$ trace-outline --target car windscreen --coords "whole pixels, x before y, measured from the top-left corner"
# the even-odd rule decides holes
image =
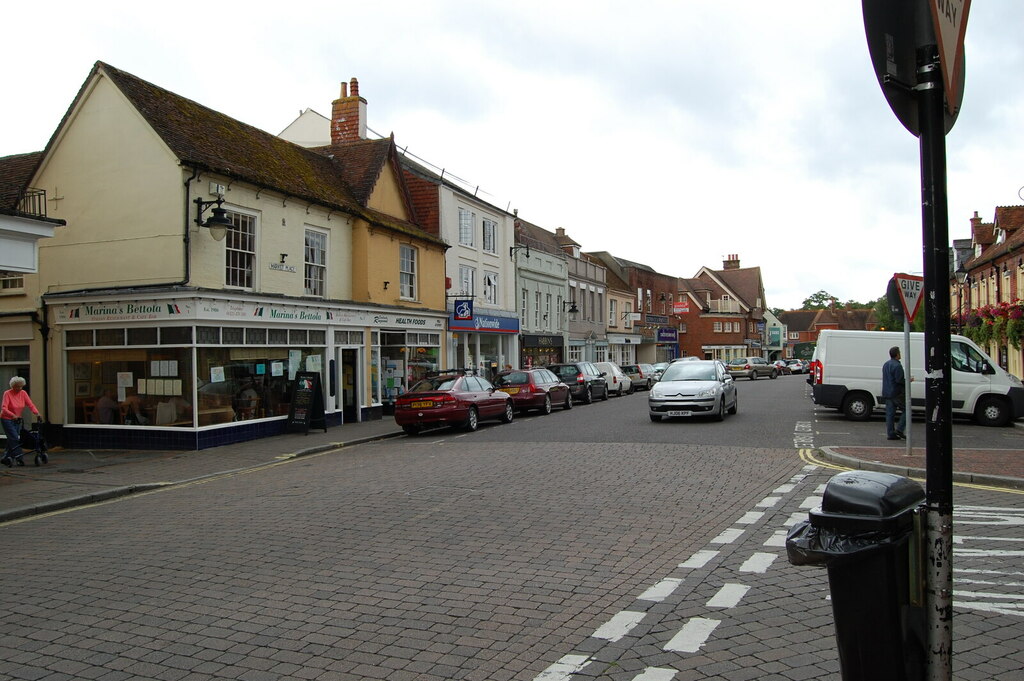
[[[560,377],[569,377],[574,378],[581,372],[577,367],[570,365],[565,365],[557,367],[557,372]]]
[[[498,386],[509,385],[523,385],[529,383],[529,376],[526,372],[514,371],[509,373],[498,375],[494,381],[494,385]]]
[[[716,372],[714,366],[689,362],[681,362],[670,365],[665,371],[660,380],[665,381],[710,381],[717,380]]]
[[[457,377],[445,376],[447,377],[437,377],[422,379],[412,386],[409,392],[425,392],[432,391],[449,390],[453,389],[458,379]]]

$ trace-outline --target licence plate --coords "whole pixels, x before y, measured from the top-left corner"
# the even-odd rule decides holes
[[[505,387],[507,388],[500,388],[499,390],[508,394],[511,395],[517,394],[520,390],[519,388],[511,388]]]
[[[678,417],[691,416],[693,412],[689,411],[682,411],[676,410],[678,411],[667,411],[667,415],[671,417]]]
[[[411,403],[411,408],[429,408],[434,406],[434,403],[431,401],[416,401]]]

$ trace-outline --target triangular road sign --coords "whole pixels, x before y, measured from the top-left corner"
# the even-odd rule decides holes
[[[929,0],[930,7],[939,50],[941,68],[944,79],[947,107],[950,114],[955,114],[960,100],[958,91],[962,78],[958,72],[963,66],[964,39],[971,0]]]
[[[924,287],[924,277],[899,273],[895,273],[894,277],[901,294],[901,299],[906,317],[912,323],[919,308],[920,303],[923,297]]]

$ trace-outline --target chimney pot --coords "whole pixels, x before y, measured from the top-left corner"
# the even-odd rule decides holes
[[[348,86],[346,82],[341,82],[340,87],[340,98],[346,98],[348,95]]]
[[[350,81],[350,85],[351,93],[353,97],[359,97],[359,90],[358,83],[357,79],[353,77]]]

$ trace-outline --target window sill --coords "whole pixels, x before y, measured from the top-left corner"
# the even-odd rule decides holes
[[[0,291],[0,297],[9,296],[22,296],[26,295],[25,289],[21,288],[22,289],[8,289]]]

